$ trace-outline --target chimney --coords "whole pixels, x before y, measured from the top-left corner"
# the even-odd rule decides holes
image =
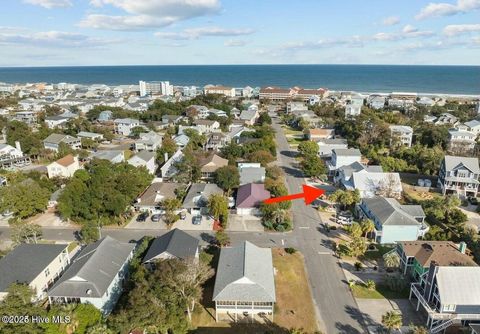
[[[429,303],[433,292],[434,284],[434,280],[439,268],[438,263],[435,261],[431,261],[429,269],[428,273],[427,271],[426,284],[424,290],[424,297],[427,301]]]
[[[459,243],[458,248],[461,253],[464,254],[466,253],[466,249],[467,247],[466,243],[462,241],[462,242]]]
[[[15,141],[15,145],[16,149],[20,151],[21,152],[22,152],[20,142],[19,141]]]
[[[164,155],[164,160],[165,162],[168,161],[168,152],[165,152]]]

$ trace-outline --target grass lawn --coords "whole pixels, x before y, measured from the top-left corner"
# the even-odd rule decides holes
[[[416,191],[410,187],[404,185],[403,189],[405,197],[413,200],[418,202],[422,202],[426,200],[433,199],[437,197],[440,197],[441,195],[440,193],[432,192],[424,192]]]
[[[377,285],[375,290],[369,290],[365,285],[361,284],[357,284],[352,288],[352,292],[355,298],[366,299],[384,299],[382,298],[391,299],[401,299],[408,298],[409,294],[408,288],[401,291],[393,291],[388,288],[388,286],[381,284]]]
[[[364,260],[376,260],[382,258],[384,254],[385,254],[393,249],[394,248],[390,246],[386,246],[375,244],[376,250],[367,250],[364,255],[359,259]]]
[[[69,244],[67,249],[68,253],[70,253],[78,246],[78,242],[74,241],[75,242],[72,242]]]
[[[311,294],[304,266],[303,255],[298,252],[294,254],[287,254],[281,249],[273,249],[273,263],[278,273],[275,278],[277,303],[274,318],[275,323],[283,327],[290,328],[302,328],[308,332],[313,332],[317,329],[316,318]]]
[[[294,129],[292,127],[288,126],[284,126],[283,129],[285,134],[288,135],[297,135],[302,136],[304,135],[303,131]]]
[[[311,333],[317,330],[316,319],[309,286],[304,267],[303,256],[299,253],[291,254],[287,254],[281,249],[272,249],[273,259],[273,264],[277,272],[275,277],[276,293],[277,302],[275,307],[274,320],[274,324],[251,324],[239,323],[215,322],[215,314],[214,305],[211,301],[214,283],[214,279],[211,279],[204,288],[204,299],[201,305],[197,306],[192,317],[192,328],[196,334],[236,334],[263,333],[267,332],[276,333],[285,333],[286,329],[295,328],[303,328],[306,332]]]

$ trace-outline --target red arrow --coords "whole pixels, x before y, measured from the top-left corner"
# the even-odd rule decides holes
[[[311,186],[306,185],[302,185],[303,191],[302,193],[295,194],[277,197],[272,198],[264,200],[264,203],[269,204],[286,201],[302,198],[304,198],[305,204],[309,204],[313,202],[314,200],[320,196],[325,193],[325,191]]]

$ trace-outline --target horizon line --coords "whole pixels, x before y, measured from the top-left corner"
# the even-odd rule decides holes
[[[154,67],[158,66],[167,67],[185,66],[183,67],[198,66],[205,66],[203,67],[212,66],[396,66],[401,67],[405,66],[432,67],[480,67],[480,64],[374,64],[376,63],[369,64],[353,63],[349,64],[327,63],[316,63],[312,64],[308,63],[283,63],[279,64],[273,63],[264,64],[260,63],[251,63],[249,64],[133,64],[111,65],[34,65],[36,66],[28,65],[4,66],[0,66],[0,69],[27,68],[57,68],[80,67]]]

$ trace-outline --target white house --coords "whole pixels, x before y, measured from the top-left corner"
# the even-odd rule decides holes
[[[220,125],[218,121],[211,120],[205,119],[199,119],[194,122],[195,125],[198,129],[200,133],[211,133],[217,131],[220,127]]]
[[[48,128],[53,129],[56,127],[60,127],[62,125],[67,123],[70,119],[70,118],[57,115],[59,116],[50,116],[45,118],[45,122]]]
[[[129,243],[122,243],[108,236],[94,243],[87,246],[76,256],[71,265],[48,292],[49,304],[87,303],[91,304],[101,311],[104,315],[108,315],[113,309],[123,289],[122,285],[128,273],[129,266],[128,264],[133,255],[135,244]]]
[[[360,115],[362,106],[363,106],[364,98],[360,96],[353,96],[347,104],[346,103],[345,110],[345,117],[354,117]]]
[[[131,130],[135,127],[139,126],[140,124],[139,120],[134,119],[130,118],[125,118],[123,119],[115,119],[114,122],[114,133],[119,134],[124,136],[128,136],[131,134]]]
[[[205,86],[204,89],[204,93],[207,94],[216,94],[223,95],[229,97],[235,97],[236,93],[235,94],[235,89],[231,87],[219,86]]]
[[[361,152],[357,149],[332,149],[332,155],[331,160],[326,163],[331,173],[332,172],[343,166],[349,165],[355,162],[361,162]]]
[[[37,301],[46,297],[47,290],[69,265],[70,261],[67,248],[68,244],[20,244],[11,251],[4,257],[0,259],[0,300],[4,299],[7,294],[7,290],[11,284],[18,283],[23,283],[28,285],[33,291],[33,301]]]
[[[453,149],[458,148],[466,150],[472,150],[475,148],[477,135],[471,132],[454,129],[450,129],[449,132],[449,140],[450,148]]]
[[[476,120],[472,120],[464,123],[467,127],[469,132],[470,132],[476,135],[477,137],[480,133],[480,121]]]
[[[184,156],[183,152],[181,150],[177,150],[170,158],[166,160],[164,164],[160,167],[161,175],[161,176],[164,180],[169,178],[173,176],[178,172],[174,164],[182,160]]]
[[[162,143],[162,136],[153,131],[151,131],[147,133],[141,133],[139,136],[140,138],[136,140],[134,144],[135,148],[136,151],[140,151],[144,150],[152,152],[156,151],[161,145]]]
[[[21,149],[21,148],[19,141],[15,142],[16,147],[6,144],[0,144],[0,157],[4,157],[10,159],[23,157],[23,153]]]
[[[53,151],[58,152],[59,147],[61,143],[63,143],[75,150],[77,150],[81,148],[81,140],[78,138],[73,137],[69,135],[59,134],[54,133],[50,135],[43,141],[45,149],[49,149]]]
[[[411,147],[412,144],[413,130],[410,126],[396,125],[390,125],[389,127],[391,134],[391,144],[395,142],[397,142],[404,146]]]
[[[144,151],[140,151],[135,155],[128,160],[128,163],[136,167],[145,167],[148,171],[151,174],[155,174],[155,173],[157,166],[155,161],[156,153],[154,152]]]
[[[48,165],[47,166],[48,177],[50,178],[57,177],[68,178],[73,176],[76,171],[80,168],[79,162],[77,157],[72,155],[73,154],[68,154],[68,155]]]

